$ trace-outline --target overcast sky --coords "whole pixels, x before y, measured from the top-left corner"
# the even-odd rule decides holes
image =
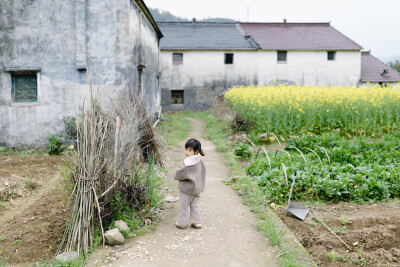
[[[248,14],[250,22],[282,22],[284,17],[289,22],[331,22],[332,26],[362,46],[366,51],[371,49],[371,53],[386,62],[390,58],[396,57],[400,58],[400,0],[281,0],[277,1],[269,0],[151,0],[144,0],[147,6],[170,12],[174,15],[190,19],[194,17],[201,19],[209,17],[221,17],[234,19],[244,22],[248,22]]]

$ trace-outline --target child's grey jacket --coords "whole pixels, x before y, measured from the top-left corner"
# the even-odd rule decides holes
[[[196,196],[203,192],[205,188],[206,172],[205,167],[203,163],[200,158],[200,154],[189,157],[187,157],[184,162],[184,166],[178,169],[175,174],[175,180],[179,180],[178,188],[182,192],[189,195]]]

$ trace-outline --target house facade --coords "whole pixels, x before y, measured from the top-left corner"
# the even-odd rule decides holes
[[[141,93],[149,115],[153,115],[159,110],[160,102],[159,75],[159,41],[162,35],[143,1],[139,0],[99,1],[86,0],[42,1],[6,0],[0,2],[0,52],[0,145],[45,145],[50,134],[60,133],[64,127],[63,116],[75,116],[74,105],[78,106],[89,93],[88,72],[92,74],[93,88],[99,87],[102,101],[107,101],[122,94]]]
[[[313,85],[344,85],[355,86],[361,81],[361,51],[362,47],[335,29],[328,23],[179,23],[158,23],[164,37],[160,42],[161,55],[160,60],[162,96],[162,105],[164,110],[190,109],[200,109],[210,107],[212,97],[223,95],[224,91],[233,86],[247,85],[284,84]]]
[[[253,41],[245,38],[236,23],[157,23],[166,38],[160,42],[161,53],[160,60],[162,103],[163,110],[202,109],[208,108],[213,98],[218,95],[222,95],[227,88],[240,84],[245,85],[258,84],[258,65],[253,63],[257,60],[257,53],[258,45]]]
[[[259,67],[259,75],[261,84],[269,84],[277,81],[290,84],[309,85],[324,85],[328,86],[333,85],[357,85],[360,79],[361,67],[360,61],[361,57],[360,51],[362,47],[335,29],[328,23],[239,23],[247,36],[251,36],[260,46],[258,53]]]

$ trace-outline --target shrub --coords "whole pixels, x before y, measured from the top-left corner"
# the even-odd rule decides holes
[[[49,154],[50,155],[58,155],[62,152],[64,148],[63,148],[61,140],[57,137],[53,135],[52,134],[49,138],[49,144],[47,147],[47,151]]]
[[[68,116],[64,116],[66,117],[63,117],[64,127],[64,138],[69,142],[74,143],[76,142],[77,134],[76,121],[75,117]]]

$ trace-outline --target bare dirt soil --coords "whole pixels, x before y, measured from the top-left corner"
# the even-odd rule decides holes
[[[279,209],[277,213],[307,250],[313,255],[315,261],[322,266],[353,266],[357,265],[368,266],[400,266],[400,201],[396,200],[386,203],[353,204],[347,203],[320,205],[315,205],[311,207],[311,212],[303,222],[291,217],[285,216],[286,208]],[[319,221],[321,220],[352,249],[350,250]]]
[[[58,181],[59,176],[56,165],[60,163],[63,158],[59,156],[37,155],[13,155],[13,156],[0,156],[0,263],[11,265],[27,264],[50,259],[54,256],[63,233],[65,225],[64,205],[60,197],[62,193],[59,186]]]

